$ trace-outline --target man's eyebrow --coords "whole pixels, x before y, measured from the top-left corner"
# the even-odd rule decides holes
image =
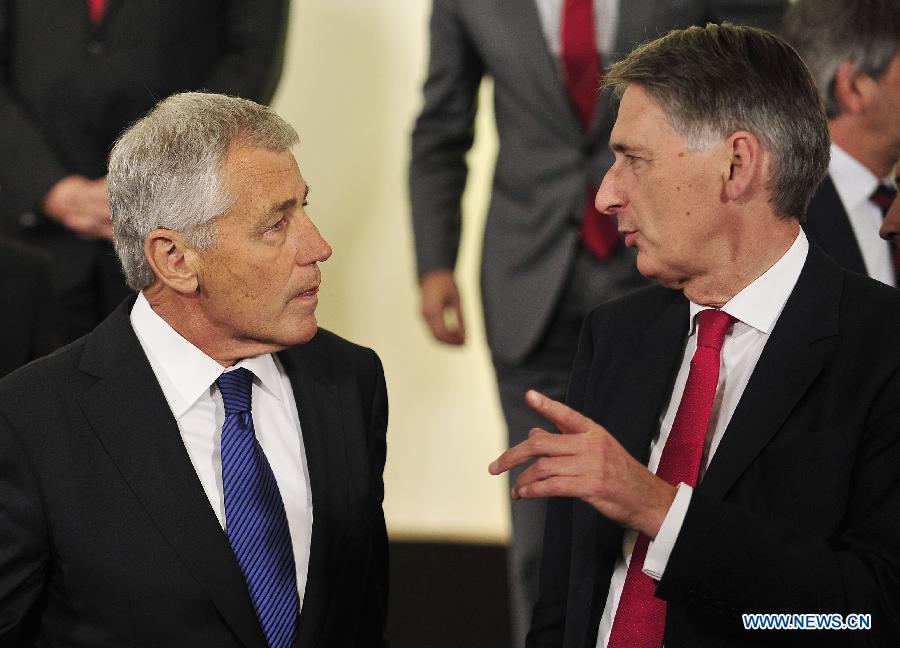
[[[291,198],[276,205],[272,208],[272,213],[286,211],[296,206],[298,202],[296,198]]]
[[[620,153],[639,152],[646,151],[646,147],[639,146],[625,142],[619,141],[614,142],[610,141],[610,147],[612,151]]]
[[[297,198],[292,197],[280,203],[276,204],[271,208],[270,213],[274,215],[292,209],[297,206],[298,202]],[[310,189],[309,185],[305,185],[305,187],[302,199],[299,201],[301,204],[305,203]]]

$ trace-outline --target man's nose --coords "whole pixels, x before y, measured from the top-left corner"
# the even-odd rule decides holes
[[[307,218],[307,225],[301,229],[300,235],[301,239],[298,249],[298,263],[304,265],[326,261],[330,258],[333,252],[331,247],[311,220]]]
[[[618,214],[625,205],[627,201],[623,193],[618,185],[616,168],[612,167],[606,174],[603,179],[595,197],[595,207],[601,213],[614,216]]]

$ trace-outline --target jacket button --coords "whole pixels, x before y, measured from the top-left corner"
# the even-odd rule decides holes
[[[96,57],[100,56],[106,52],[106,48],[103,42],[96,40],[92,40],[87,43],[87,50],[90,55]]]

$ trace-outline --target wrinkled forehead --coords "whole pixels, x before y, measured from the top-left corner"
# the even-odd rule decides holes
[[[308,188],[301,174],[296,158],[290,149],[272,149],[248,146],[240,146],[230,149],[221,170],[223,187],[235,206],[260,212],[276,212],[281,204],[301,204],[305,198]]]

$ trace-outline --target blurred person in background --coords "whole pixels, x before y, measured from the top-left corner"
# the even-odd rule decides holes
[[[900,260],[894,243],[881,240],[878,235],[882,220],[896,194],[896,164],[900,156],[900,2],[896,0],[797,0],[786,13],[783,33],[801,56],[812,74],[823,100],[832,142],[829,172],[813,198],[807,212],[806,231],[833,259],[846,268],[896,287]]]
[[[105,173],[107,156],[115,137],[159,101],[175,91],[203,89],[269,102],[280,76],[289,0],[160,0],[152,3],[122,0],[0,0],[0,224],[4,233],[50,253],[60,293],[63,339],[67,342],[89,331],[129,293],[109,241],[111,232]]]
[[[614,222],[595,211],[592,198],[613,157],[607,146],[616,111],[609,92],[598,92],[604,68],[624,57],[635,45],[677,27],[723,21],[778,29],[787,0],[728,1],[690,0],[678,2],[595,0],[434,0],[430,28],[430,63],[424,87],[424,105],[414,127],[409,182],[422,315],[434,339],[457,346],[465,341],[465,319],[454,274],[462,224],[460,202],[467,178],[466,153],[471,146],[479,85],[483,77],[492,76],[499,150],[482,249],[481,292],[486,331],[511,445],[541,421],[522,401],[526,389],[535,386],[554,398],[563,398],[582,320],[594,305],[624,295],[645,283],[634,267],[634,255],[621,244]],[[544,505],[535,501],[512,503],[512,536],[508,561],[514,646],[522,645],[536,594]]]

